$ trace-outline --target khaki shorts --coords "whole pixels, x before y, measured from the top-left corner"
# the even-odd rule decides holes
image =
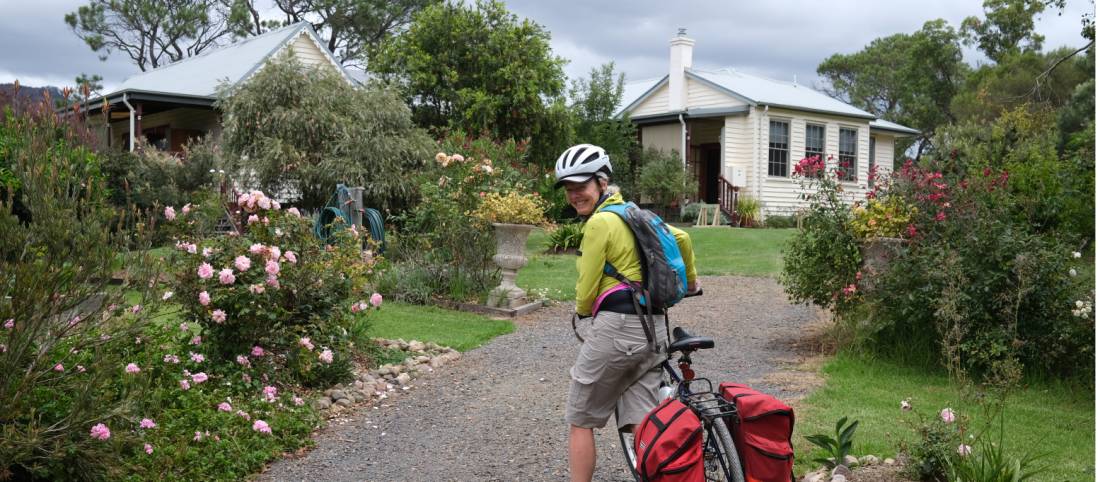
[[[638,316],[602,311],[595,317],[577,321],[576,333],[585,340],[570,372],[572,380],[566,408],[566,422],[579,427],[588,428],[604,427],[613,413],[618,410],[618,428],[640,423],[648,412],[658,404],[657,396],[662,378],[661,362],[665,360],[664,352],[667,341],[663,316],[654,316],[655,335],[663,353],[655,353],[649,347]]]

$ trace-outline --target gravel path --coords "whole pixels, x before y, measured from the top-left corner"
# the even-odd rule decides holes
[[[259,480],[480,481],[560,481],[567,477],[567,426],[562,419],[569,382],[568,371],[579,349],[568,320],[572,305],[560,304],[517,319],[515,333],[499,337],[429,375],[415,380],[413,389],[385,401],[390,405],[364,407],[343,420],[335,420],[317,436],[317,447],[303,457],[277,461],[259,476]],[[795,358],[789,343],[817,315],[810,307],[788,304],[781,288],[772,278],[702,277],[705,296],[685,300],[671,312],[671,323],[698,334],[715,338],[716,349],[695,354],[696,372],[715,380],[744,381],[784,399],[802,395],[768,382],[781,369],[779,360]],[[613,428],[597,430],[598,461],[595,481],[630,481]]]

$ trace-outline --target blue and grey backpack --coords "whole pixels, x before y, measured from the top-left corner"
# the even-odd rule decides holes
[[[640,208],[632,202],[605,206],[599,210],[617,214],[627,225],[634,235],[642,271],[642,279],[640,283],[628,279],[609,263],[605,265],[604,272],[630,287],[632,291],[636,310],[643,319],[647,337],[655,350],[653,342],[653,315],[662,313],[680,301],[687,293],[686,267],[674,235],[660,217],[651,211]]]

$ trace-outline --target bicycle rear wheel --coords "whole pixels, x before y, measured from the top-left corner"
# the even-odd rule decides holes
[[[616,429],[620,442],[628,467],[629,472],[633,477],[636,482],[641,482],[641,478],[636,469],[637,465],[636,456],[634,449],[634,435],[632,431],[628,431],[624,432]],[[617,422],[618,419],[618,413],[616,408],[615,418]]]
[[[743,472],[738,454],[728,427],[727,421],[725,417],[708,418],[711,422],[705,433],[707,437],[704,443],[705,480],[723,482],[745,482]],[[705,410],[703,415],[714,415],[720,409],[715,408]]]

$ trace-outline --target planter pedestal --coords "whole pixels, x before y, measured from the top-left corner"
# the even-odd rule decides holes
[[[908,241],[901,238],[873,237],[864,240],[860,246],[862,279],[859,283],[859,289],[863,291],[870,291],[875,288],[878,278],[889,269],[889,264]]]
[[[490,292],[486,303],[489,307],[512,309],[518,308],[526,303],[526,292],[515,284],[515,280],[518,270],[527,264],[525,253],[526,241],[530,232],[535,227],[531,225],[493,223],[497,244],[497,251],[492,260],[501,268],[502,278],[501,285],[495,288]]]

